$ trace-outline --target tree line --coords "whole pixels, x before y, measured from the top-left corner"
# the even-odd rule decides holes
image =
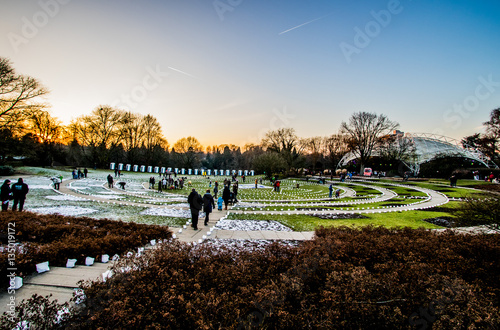
[[[252,169],[270,176],[277,173],[292,174],[302,173],[304,169],[314,172],[334,171],[342,158],[350,151],[357,160],[351,164],[352,169],[361,171],[367,164],[381,169],[396,170],[398,162],[411,160],[415,155],[413,147],[405,138],[393,133],[400,125],[381,114],[359,112],[352,114],[348,121],[342,122],[337,133],[331,135],[305,138],[299,137],[293,128],[281,128],[267,132],[259,144],[248,144],[243,147],[226,144],[205,147],[193,136],[181,138],[170,147],[159,122],[154,116],[134,113],[107,105],[99,105],[88,115],[79,116],[65,126],[48,112],[49,107],[42,98],[50,92],[35,78],[18,74],[9,59],[0,58],[0,138],[5,142],[0,145],[0,165],[15,161],[27,164],[47,166],[62,165],[107,168],[110,162],[184,168],[243,169]],[[489,120],[484,123],[487,132],[462,138],[463,145],[475,148],[481,151],[493,161],[499,161],[498,144],[500,137],[500,108],[492,111]]]

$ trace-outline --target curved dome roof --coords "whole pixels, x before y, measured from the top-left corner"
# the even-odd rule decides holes
[[[418,173],[420,165],[431,160],[439,155],[459,155],[463,157],[475,160],[483,164],[489,168],[498,168],[498,166],[477,149],[467,145],[464,146],[461,142],[455,139],[436,134],[424,133],[408,133],[404,134],[398,131],[397,135],[398,139],[406,139],[407,141],[406,146],[413,147],[415,156],[411,163],[407,161],[403,161],[413,172]],[[345,155],[339,163],[338,167],[347,165],[351,160],[358,158],[354,153],[350,152]],[[377,150],[373,150],[372,156],[376,156],[379,154]]]

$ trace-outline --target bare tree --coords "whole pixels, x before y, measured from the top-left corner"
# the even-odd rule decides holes
[[[323,154],[322,153],[324,149],[324,138],[319,136],[307,138],[301,140],[301,144],[303,147],[304,152],[305,152],[310,160],[312,168],[312,171],[316,171],[316,167],[318,163],[322,158]]]
[[[198,161],[198,156],[201,151],[202,153],[202,146],[200,142],[196,138],[189,136],[190,137],[180,139],[174,144],[173,148],[177,154],[179,158],[180,164],[185,168],[192,168],[196,166]]]
[[[390,134],[380,137],[377,145],[377,149],[379,153],[380,158],[389,163],[402,161],[406,163],[413,162],[416,156],[416,148],[414,142],[409,138],[400,133],[397,134]]]
[[[490,114],[490,120],[482,124],[486,126],[486,129],[487,133],[496,139],[500,139],[500,108],[499,108],[492,110]]]
[[[375,113],[361,112],[353,114],[350,118],[348,123],[344,122],[341,123],[340,132],[348,136],[349,140],[349,150],[356,154],[360,161],[361,165],[360,171],[362,172],[366,163],[379,139],[379,137],[385,135],[399,127],[398,123],[391,121],[383,114],[377,116]]]
[[[31,77],[17,74],[13,68],[9,60],[5,58],[0,58],[0,129],[15,129],[21,127],[29,116],[31,111],[43,108],[45,105],[35,101],[48,92],[37,80]]]
[[[124,122],[125,112],[108,106],[98,106],[91,114],[77,118],[70,126],[73,135],[78,143],[84,148],[84,153],[87,149],[90,153],[87,157],[90,161],[100,166],[104,165],[109,162],[109,157],[114,148],[120,145],[125,132],[122,129]]]
[[[498,156],[499,148],[498,144],[500,139],[500,107],[491,111],[490,116],[490,120],[482,124],[486,126],[486,134],[482,138],[482,146],[485,152],[489,158],[493,161],[498,161]]]
[[[262,147],[267,151],[276,152],[286,161],[288,170],[299,167],[304,164],[304,159],[302,156],[303,144],[300,144],[300,140],[297,136],[293,128],[280,128],[276,130],[267,132],[261,143]]]
[[[349,151],[348,140],[346,136],[341,134],[334,134],[325,138],[324,145],[325,150],[324,152],[327,162],[332,173],[334,173],[337,166],[340,161],[345,154]]]
[[[28,130],[32,133],[38,138],[40,143],[56,142],[62,142],[64,130],[62,125],[60,121],[56,118],[52,117],[48,111],[40,110],[36,110],[31,112],[29,119],[29,123]]]
[[[162,132],[161,126],[156,118],[148,114],[142,118],[141,123],[144,134],[143,142],[143,146],[146,150],[146,162],[151,163],[159,158],[158,151],[163,151],[168,148],[168,144],[167,140],[163,137]]]

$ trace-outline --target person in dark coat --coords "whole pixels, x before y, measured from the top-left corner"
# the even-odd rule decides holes
[[[14,199],[13,204],[12,210],[16,212],[17,208],[17,207],[19,203],[19,211],[22,211],[26,197],[26,196],[29,191],[28,185],[24,183],[22,178],[19,178],[18,182],[12,185],[12,187],[11,187]]]
[[[110,188],[110,190],[113,186],[113,178],[110,173],[107,177],[108,184],[108,188]]]
[[[225,206],[225,210],[227,210],[228,205],[230,197],[231,191],[230,193],[229,186],[225,185],[224,188],[222,195],[222,197],[224,201]]]
[[[193,230],[198,230],[197,224],[198,225],[199,212],[202,208],[203,204],[203,200],[201,196],[197,193],[195,189],[193,187],[192,191],[188,197],[188,202],[190,206],[191,214],[192,218],[192,222],[191,226],[195,229]]]
[[[219,187],[217,180],[214,185],[214,199],[217,199],[217,194],[219,190],[218,185]]]
[[[213,197],[210,193],[210,190],[208,189],[203,197],[203,209],[206,215],[204,224],[207,226],[209,221],[209,215],[215,207],[215,202]]]
[[[236,203],[238,202],[237,198],[238,190],[238,182],[236,182],[233,186],[233,187],[232,191],[233,189],[234,202]]]
[[[0,196],[2,204],[2,211],[7,211],[9,206],[9,202],[12,196],[11,193],[11,189],[10,185],[11,181],[8,179],[6,179],[1,187]]]

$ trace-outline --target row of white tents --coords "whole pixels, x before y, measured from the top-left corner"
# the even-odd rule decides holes
[[[227,170],[217,169],[191,169],[179,168],[163,167],[155,166],[135,165],[119,163],[110,163],[110,169],[115,170],[133,172],[153,173],[160,174],[166,174],[193,175],[205,175],[210,176],[212,175],[217,176],[217,175],[221,176],[225,175],[227,176],[234,175],[243,176],[241,175],[250,176],[254,176],[255,174],[254,170],[233,170],[225,169]]]

